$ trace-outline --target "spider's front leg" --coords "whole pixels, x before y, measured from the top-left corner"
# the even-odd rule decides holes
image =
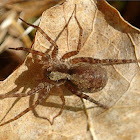
[[[39,31],[54,47],[54,50],[52,52],[52,58],[56,58],[56,56],[58,53],[58,46],[55,42],[55,41],[50,38],[49,35],[48,35],[38,26],[28,23],[22,19],[20,18],[18,18],[28,25],[33,27]]]
[[[108,107],[100,103],[87,95],[83,93],[78,91],[74,86],[72,86],[70,82],[67,82],[65,86],[68,87],[66,88],[72,92],[72,93],[81,98],[83,98],[93,103],[102,108],[107,109]]]
[[[31,53],[36,55],[40,55],[41,56],[47,60],[50,58],[48,54],[37,51],[30,48],[20,47],[16,48],[10,48],[8,49],[15,50],[22,50],[26,52]]]
[[[75,16],[74,16],[77,23],[80,31],[79,32],[79,39],[76,51],[72,51],[67,53],[62,56],[61,60],[64,60],[70,58],[70,57],[78,54],[81,48],[81,41],[83,34],[83,30],[77,18],[76,13],[76,5],[75,8]]]

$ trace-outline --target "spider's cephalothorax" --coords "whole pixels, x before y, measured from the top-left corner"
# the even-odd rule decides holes
[[[37,59],[37,63],[41,64],[42,66],[42,72],[40,77],[41,77],[39,84],[27,93],[22,93],[6,94],[2,94],[0,95],[0,99],[12,97],[24,97],[29,96],[36,93],[40,93],[39,94],[38,98],[35,103],[25,110],[12,119],[8,121],[1,124],[0,125],[1,126],[16,120],[31,110],[32,110],[45,99],[49,96],[50,96],[50,89],[54,87],[58,88],[57,89],[57,92],[62,101],[62,106],[59,112],[56,116],[54,116],[52,121],[48,120],[52,125],[53,123],[55,118],[59,116],[62,112],[64,108],[65,104],[65,100],[64,96],[63,91],[60,86],[63,85],[74,94],[95,104],[100,107],[104,108],[108,108],[106,106],[102,104],[85,94],[83,92],[93,93],[102,90],[105,86],[107,82],[107,73],[105,69],[104,70],[103,65],[114,65],[118,64],[135,63],[140,62],[140,60],[124,59],[123,60],[117,59],[95,59],[91,57],[80,57],[69,59],[69,58],[78,54],[81,48],[81,42],[83,30],[76,16],[76,5],[75,8],[70,18],[64,28],[65,29],[68,25],[69,22],[73,15],[73,13],[75,13],[74,17],[77,23],[80,30],[79,31],[79,39],[77,47],[78,48],[74,51],[69,52],[63,55],[60,60],[57,59],[58,49],[58,47],[56,43],[39,27],[28,23],[21,19],[24,22],[29,25],[34,27],[35,28],[52,44],[53,48],[53,50],[52,47],[46,51],[48,52],[44,53],[30,49],[22,47],[18,48],[12,48],[10,49],[17,50],[22,50],[42,57],[41,59]],[[47,54],[52,49],[52,51],[51,55]]]

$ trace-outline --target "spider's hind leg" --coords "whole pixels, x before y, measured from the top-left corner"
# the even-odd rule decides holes
[[[71,91],[72,93],[81,98],[83,98],[89,101],[90,102],[91,102],[102,108],[107,109],[108,107],[100,103],[89,96],[81,92],[77,91],[77,89],[76,89],[69,83],[66,84],[67,89]]]

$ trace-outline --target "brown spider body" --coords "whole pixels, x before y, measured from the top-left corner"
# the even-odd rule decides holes
[[[83,30],[76,16],[76,5],[75,8],[72,14],[64,28],[65,29],[70,21],[74,12],[75,12],[75,16],[74,17],[78,25],[79,29],[79,39],[77,47],[78,48],[74,51],[68,52],[61,57],[59,61],[57,58],[58,51],[58,47],[56,43],[39,27],[28,23],[21,19],[24,22],[29,25],[34,27],[35,28],[50,42],[53,47],[53,50],[51,46],[45,53],[44,53],[27,48],[22,47],[18,48],[11,48],[9,49],[17,50],[21,50],[37,55],[41,56],[41,58],[37,57],[34,61],[35,63],[39,63],[41,66],[41,70],[40,68],[41,73],[40,75],[39,84],[35,87],[26,93],[1,94],[0,99],[14,97],[24,97],[32,95],[36,93],[39,93],[38,99],[35,102],[35,103],[12,119],[1,124],[0,125],[1,126],[9,123],[16,120],[31,110],[32,110],[38,105],[45,99],[51,95],[50,90],[50,89],[54,87],[57,89],[56,94],[61,98],[62,102],[62,106],[59,112],[56,116],[54,116],[52,121],[48,120],[52,125],[53,123],[55,118],[59,116],[63,111],[65,104],[65,100],[64,96],[63,91],[60,86],[63,85],[70,91],[74,94],[95,104],[100,107],[104,108],[108,108],[106,106],[102,104],[85,94],[83,92],[93,93],[102,90],[105,86],[107,82],[108,78],[107,77],[107,73],[104,67],[102,66],[107,65],[125,64],[128,63],[136,63],[140,62],[140,60],[124,59],[123,60],[119,59],[95,59],[91,57],[82,57],[70,58],[73,56],[77,55],[79,52],[81,48],[81,42]],[[49,55],[50,50],[53,52]]]
[[[47,69],[45,70],[46,72],[44,76],[47,76],[48,79],[54,81],[56,81],[56,83],[59,83],[59,81],[64,82],[62,83],[69,82],[77,89],[77,90],[82,92],[91,93],[96,92],[102,90],[105,86],[107,82],[107,73],[105,69],[102,66],[98,65],[93,65],[85,63],[78,63],[73,65],[68,68],[68,65],[62,64],[60,63],[57,68],[55,64],[54,66],[55,68],[50,69],[52,70],[47,71]]]
[[[105,69],[102,66],[98,65],[94,65],[93,63],[93,65],[86,63],[77,63],[77,65],[74,65],[71,67],[69,72],[71,76],[70,76],[69,80],[77,87],[79,91],[83,92],[90,93],[96,92],[102,90],[105,86],[107,82],[107,73]]]

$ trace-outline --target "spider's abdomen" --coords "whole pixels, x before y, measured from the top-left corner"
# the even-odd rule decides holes
[[[108,78],[107,77],[107,73],[105,69],[99,65],[93,65],[85,63],[80,63],[74,66],[70,69],[70,73],[71,75],[69,80],[75,85],[78,89],[79,90],[83,92],[86,92],[91,93],[96,92],[102,90],[105,86],[107,82]]]

